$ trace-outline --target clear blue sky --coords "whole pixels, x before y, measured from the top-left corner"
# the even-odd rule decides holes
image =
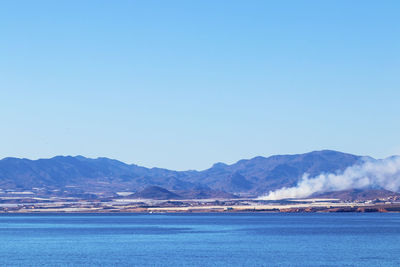
[[[400,153],[400,1],[214,1],[98,1],[9,1],[0,2],[0,157],[25,157],[33,159],[61,155],[105,156],[150,167],[155,166],[176,169],[204,169],[219,161],[229,163],[259,155],[299,153],[323,149],[333,149],[351,153],[381,157]]]

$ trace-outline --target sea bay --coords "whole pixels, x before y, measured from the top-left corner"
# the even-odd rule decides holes
[[[313,213],[220,213],[194,214],[186,213],[178,214],[4,214],[0,215],[0,266],[7,266],[339,266],[400,266],[400,213],[331,213],[327,214]]]

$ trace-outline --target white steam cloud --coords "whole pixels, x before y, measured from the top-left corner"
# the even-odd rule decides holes
[[[302,198],[307,197],[315,193],[319,193],[352,189],[375,188],[382,188],[399,193],[400,185],[400,157],[391,157],[383,160],[370,160],[366,159],[362,164],[350,166],[341,173],[333,174],[321,174],[318,176],[310,178],[309,174],[305,173],[297,185],[298,186],[287,188],[285,187],[274,191],[270,191],[267,195],[258,198],[264,200],[277,200],[291,198]]]

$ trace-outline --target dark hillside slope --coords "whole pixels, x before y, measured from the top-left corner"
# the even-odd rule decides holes
[[[266,192],[286,186],[294,186],[304,173],[309,173],[311,177],[323,173],[329,173],[341,171],[350,166],[360,161],[362,157],[334,151],[325,150],[323,151],[317,151],[304,154],[292,155],[279,155],[266,158],[262,157],[256,157],[252,159],[245,160],[241,160],[234,164],[230,165],[219,163],[208,169],[187,178],[192,182],[199,182],[204,183],[213,188],[222,189],[231,192],[252,192],[257,194]]]

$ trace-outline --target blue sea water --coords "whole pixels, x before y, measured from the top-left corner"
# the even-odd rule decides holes
[[[400,214],[373,213],[369,214],[349,213],[332,213],[326,214],[304,213],[293,214],[271,213],[225,213],[223,214],[58,214],[0,215],[0,266],[7,266],[400,266]]]

